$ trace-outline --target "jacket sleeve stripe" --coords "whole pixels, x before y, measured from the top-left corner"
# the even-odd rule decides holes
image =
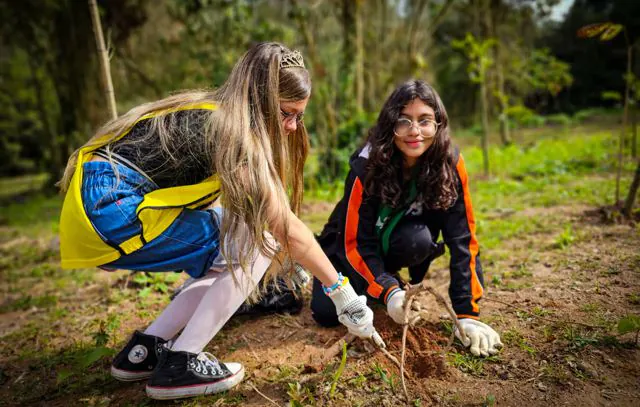
[[[461,180],[463,191],[466,216],[471,237],[469,243],[469,252],[471,256],[470,261],[471,280],[472,308],[473,312],[478,313],[479,311],[479,307],[477,301],[483,296],[483,289],[478,277],[476,269],[476,258],[478,254],[479,248],[476,236],[476,225],[472,207],[472,203],[468,185],[468,175],[465,168],[463,156],[460,154],[456,168]]]
[[[399,289],[399,286],[397,285],[392,285],[387,291],[387,292],[384,297],[384,303],[386,304],[388,301],[389,295],[397,289]]]
[[[346,256],[352,268],[362,276],[366,280],[369,285],[367,289],[368,294],[375,298],[379,298],[383,291],[383,287],[375,281],[375,277],[362,257],[357,246],[357,238],[359,219],[359,212],[362,201],[363,188],[359,178],[356,177],[352,187],[348,203],[346,219],[345,234],[345,242]]]

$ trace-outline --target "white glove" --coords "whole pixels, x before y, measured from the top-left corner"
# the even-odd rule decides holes
[[[398,324],[405,324],[404,317],[404,305],[406,292],[403,290],[399,290],[394,293],[392,293],[391,297],[387,301],[387,312],[390,317]]]
[[[358,296],[349,282],[329,293],[328,295],[334,303],[339,321],[346,326],[349,332],[354,335],[363,338],[372,338],[378,347],[386,347],[384,342],[373,326],[373,312],[366,304],[366,296]]]
[[[471,353],[476,356],[487,356],[496,354],[503,345],[497,332],[487,325],[479,321],[469,318],[463,318],[458,320],[463,332],[462,336],[457,327],[454,327],[456,337],[462,342],[465,347],[470,346]]]

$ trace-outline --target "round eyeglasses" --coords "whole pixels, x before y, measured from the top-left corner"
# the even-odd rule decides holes
[[[439,123],[432,119],[423,119],[416,122],[407,118],[399,118],[394,127],[394,133],[398,136],[405,136],[409,134],[414,126],[414,123],[416,123],[416,127],[419,133],[423,135],[434,135],[438,129]]]
[[[295,113],[287,112],[280,108],[280,112],[282,116],[284,121],[291,121],[294,117],[296,122],[297,123],[299,124],[303,122],[304,118],[304,112],[299,113]]]

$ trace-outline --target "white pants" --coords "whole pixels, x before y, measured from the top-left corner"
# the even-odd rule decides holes
[[[197,353],[201,352],[248,297],[256,287],[271,263],[271,259],[258,253],[251,264],[250,273],[244,273],[239,265],[234,263],[233,272],[239,284],[236,284],[221,254],[216,258],[209,273],[203,277],[195,280],[181,291],[153,323],[145,330],[146,334],[157,336],[167,340],[174,338],[182,328],[182,333],[178,336],[173,345],[171,350]],[[237,236],[238,240],[245,236]],[[273,243],[273,237],[268,237]]]

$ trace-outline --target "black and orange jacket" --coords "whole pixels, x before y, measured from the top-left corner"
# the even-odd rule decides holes
[[[385,304],[390,293],[399,286],[398,280],[391,274],[385,271],[384,260],[382,256],[381,243],[375,228],[380,207],[380,199],[369,195],[364,191],[365,170],[368,157],[368,146],[355,152],[350,161],[350,170],[345,183],[343,198],[336,206],[318,239],[324,251],[341,273],[352,279],[362,279],[369,296]],[[476,229],[468,183],[468,178],[462,155],[455,153],[458,198],[448,210],[423,210],[420,216],[432,231],[434,242],[438,236],[434,231],[440,232],[451,253],[449,294],[454,309],[458,317],[478,318],[480,309],[478,303],[483,293],[483,278],[476,235]],[[415,205],[411,205],[411,210],[415,210]]]

